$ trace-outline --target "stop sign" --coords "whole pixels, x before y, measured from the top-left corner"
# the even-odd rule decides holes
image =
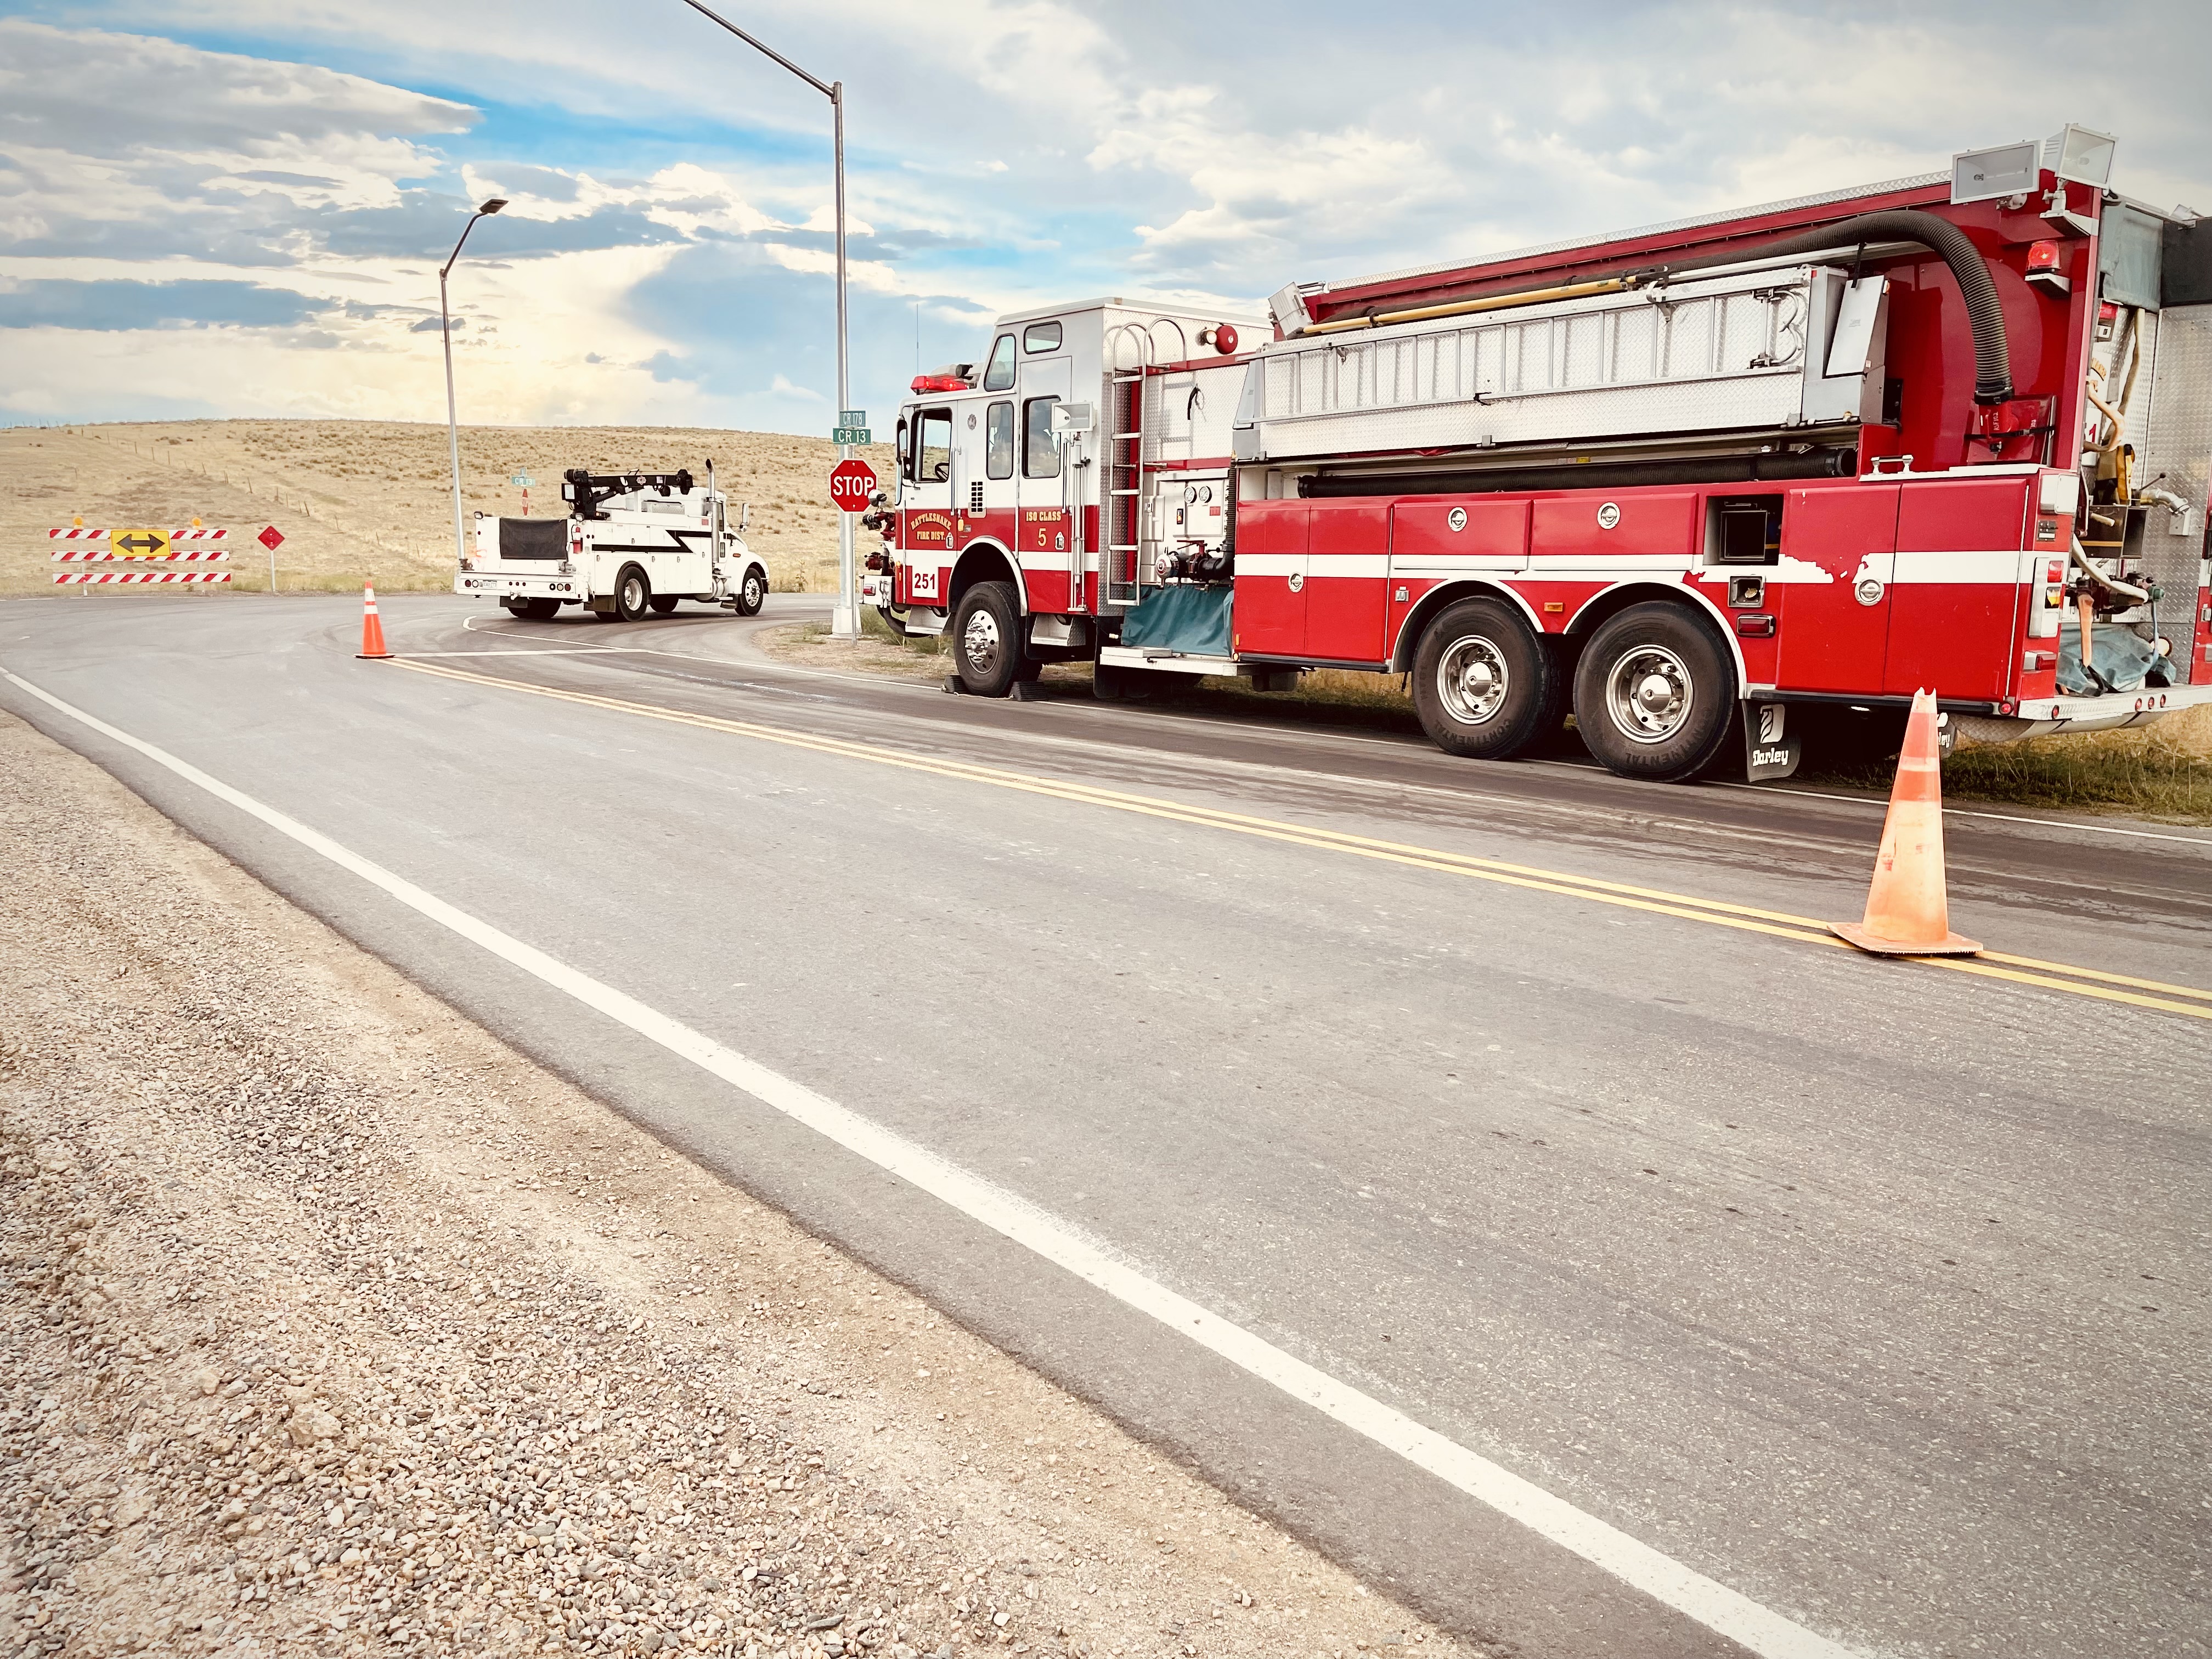
[[[851,458],[838,464],[830,474],[830,492],[834,502],[843,511],[858,513],[866,510],[877,486],[877,477],[866,462]]]

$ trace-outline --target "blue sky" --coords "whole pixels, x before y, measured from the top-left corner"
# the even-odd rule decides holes
[[[514,206],[477,228],[453,283],[465,421],[710,424],[822,433],[834,411],[827,102],[676,1],[191,0],[0,3],[0,421],[40,422],[190,414],[442,417],[435,271],[474,198],[499,192]],[[1260,8],[1157,0],[849,0],[837,6],[734,0],[720,9],[848,92],[854,401],[883,417],[921,363],[973,356],[996,311],[1103,293],[1170,297],[1237,315],[1287,281],[1350,276],[1944,167],[1955,149],[2045,133],[2071,119],[2119,135],[2118,188],[2160,205],[2212,206],[2211,7],[2047,5],[1512,5],[1402,0],[1382,16],[1293,0]]]

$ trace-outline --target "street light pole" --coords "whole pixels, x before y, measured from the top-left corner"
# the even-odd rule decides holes
[[[684,0],[692,9],[748,44],[830,100],[833,115],[835,173],[836,298],[837,398],[840,418],[850,404],[848,351],[844,146],[845,101],[842,81],[827,84],[697,0]],[[832,622],[832,637],[851,641],[859,637],[853,514],[839,508],[839,595]],[[840,444],[837,453],[840,462],[851,456],[850,447]]]
[[[458,434],[450,322],[447,301],[447,277],[473,226],[481,217],[495,215],[508,204],[505,198],[492,198],[484,201],[470,219],[448,259],[440,270],[441,322],[447,399],[453,521],[457,562],[466,559],[462,487],[458,450]]]
[[[842,80],[833,83],[830,94],[834,118],[836,248],[836,301],[837,337],[837,393],[838,424],[843,426],[846,410],[851,407],[848,353],[844,141],[845,106]],[[838,514],[839,544],[839,599],[832,617],[832,637],[857,641],[860,635],[855,562],[854,514],[841,507]],[[851,456],[851,447],[840,443],[836,453],[840,464]]]

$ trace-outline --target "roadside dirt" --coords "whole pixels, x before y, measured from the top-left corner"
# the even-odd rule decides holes
[[[271,894],[75,756],[0,715],[0,862],[11,874],[0,940],[0,1651],[12,1655],[701,1653],[741,1655],[1306,1656],[1462,1650],[901,1291],[679,1158]]]
[[[945,653],[908,646],[870,629],[858,641],[838,641],[830,639],[827,623],[797,623],[763,629],[751,635],[751,642],[775,659],[804,665],[855,672],[927,684],[940,684],[952,672],[952,661]],[[1046,665],[1039,678],[1048,684],[1088,689],[1091,671],[1088,662]]]

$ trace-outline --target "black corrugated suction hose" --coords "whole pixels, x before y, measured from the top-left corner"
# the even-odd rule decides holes
[[[2002,311],[1986,263],[1970,239],[1959,228],[1938,216],[1920,210],[1896,210],[1858,216],[1771,244],[1666,265],[1665,270],[1674,273],[1764,258],[1881,240],[1911,240],[1924,244],[1945,261],[1960,288],[1969,317],[1976,362],[1975,401],[1985,404],[2002,403],[2014,397]]]

